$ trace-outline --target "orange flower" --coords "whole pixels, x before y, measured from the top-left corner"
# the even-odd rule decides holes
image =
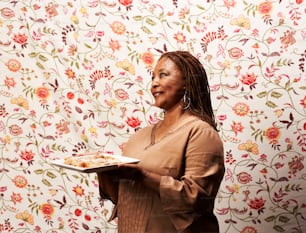
[[[242,233],[257,233],[257,230],[252,226],[247,226],[243,228],[241,232]]]
[[[18,60],[14,59],[9,59],[6,64],[6,65],[10,71],[15,72],[19,71],[21,67],[21,64]]]
[[[68,78],[73,79],[75,79],[76,78],[75,73],[72,69],[68,68],[67,70],[66,68],[65,74],[66,74]]]
[[[183,43],[182,44],[186,42],[186,37],[183,33],[179,32],[174,35],[174,39],[179,43]]]
[[[73,193],[74,191],[76,195],[79,196],[83,196],[84,194],[84,190],[81,186],[77,185],[78,186],[73,187]]]
[[[274,127],[271,127],[267,129],[266,128],[265,135],[270,141],[276,141],[280,138],[281,134],[281,132],[278,128]]]
[[[261,3],[258,5],[258,10],[260,14],[266,15],[270,15],[270,14],[272,10],[272,3],[270,1],[266,1]]]
[[[22,188],[26,187],[28,183],[27,179],[23,176],[19,175],[18,175],[13,179],[13,183],[14,183],[16,187],[21,188]]]
[[[248,105],[246,103],[240,102],[236,104],[232,107],[234,108],[232,108],[236,115],[241,116],[243,116],[247,115],[250,109]]]
[[[118,21],[114,21],[110,26],[112,30],[115,34],[121,35],[125,33],[126,29],[125,25],[122,23]]]
[[[144,52],[141,57],[142,61],[146,64],[149,65],[153,65],[155,60],[154,61],[154,57],[152,53],[148,51],[146,52]]]
[[[36,92],[35,90],[37,96],[40,98],[44,99],[48,98],[50,94],[49,90],[45,87],[40,87],[36,88]]]
[[[43,203],[45,204],[41,204],[40,208],[42,212],[45,216],[49,216],[53,215],[54,212],[54,208],[51,204],[47,203]]]

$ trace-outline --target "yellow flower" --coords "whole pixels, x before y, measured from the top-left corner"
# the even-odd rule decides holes
[[[232,189],[235,193],[239,193],[240,187],[238,184],[233,184],[231,188],[232,188]]]
[[[133,75],[135,75],[135,69],[132,63],[128,62],[130,61],[126,59],[125,60],[116,62],[116,66],[119,68],[121,68]]]
[[[239,151],[240,150],[243,150],[254,154],[257,155],[258,155],[259,151],[258,153],[258,145],[256,143],[252,143],[252,142],[253,141],[249,140],[245,143],[243,143],[238,146]]]
[[[32,215],[26,210],[22,212],[16,214],[16,219],[19,219],[29,223],[30,225],[34,225],[34,220]]]
[[[26,110],[30,109],[29,108],[29,105],[27,100],[21,96],[19,96],[19,97],[11,99],[10,103],[11,102],[13,104],[15,104],[25,109]]]
[[[83,16],[88,16],[87,8],[83,7],[81,7],[79,11]]]
[[[70,19],[73,23],[78,24],[79,22],[79,20],[77,16],[76,15],[72,15],[70,18]]]
[[[4,138],[5,145],[6,144],[10,144],[11,143],[11,139],[9,135],[6,135]]]
[[[252,27],[250,25],[250,21],[249,19],[244,17],[243,15],[239,15],[239,17],[237,18],[232,19],[230,22],[231,25],[235,25],[248,30]]]

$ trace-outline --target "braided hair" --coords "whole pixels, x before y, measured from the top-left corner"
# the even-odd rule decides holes
[[[182,76],[185,80],[186,98],[190,100],[190,104],[188,109],[193,115],[197,116],[208,123],[214,128],[216,129],[216,124],[211,102],[210,89],[208,81],[206,72],[201,62],[194,56],[190,53],[186,51],[170,51],[162,54],[159,60],[166,57],[170,59],[174,62],[181,72]]]

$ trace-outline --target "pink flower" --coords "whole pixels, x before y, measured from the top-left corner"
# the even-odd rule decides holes
[[[234,47],[228,50],[228,51],[230,58],[234,59],[238,59],[242,57],[244,55],[243,51],[239,48],[238,47]]]
[[[246,184],[252,181],[252,177],[249,173],[245,172],[241,172],[237,175],[238,181],[238,182],[242,184]]]
[[[120,88],[121,89],[117,89],[116,88],[115,93],[116,98],[122,101],[125,100],[127,100],[129,97],[128,93],[124,90]]]

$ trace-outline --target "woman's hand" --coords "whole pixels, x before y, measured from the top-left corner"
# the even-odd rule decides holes
[[[121,179],[127,179],[141,182],[148,187],[156,191],[157,192],[159,192],[159,186],[161,177],[160,175],[146,170],[139,167],[138,165],[134,164],[121,164],[120,166],[119,164],[118,172]]]
[[[121,179],[125,179],[138,181],[142,181],[144,178],[144,171],[140,167],[135,164],[120,164],[118,168],[118,173]]]

